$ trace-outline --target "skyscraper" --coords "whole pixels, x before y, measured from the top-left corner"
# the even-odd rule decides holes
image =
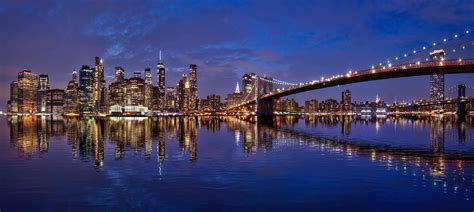
[[[430,76],[430,100],[433,101],[440,101],[444,100],[444,75],[442,74],[435,74]]]
[[[111,106],[118,107],[121,111],[121,107],[125,106],[125,88],[126,84],[125,75],[125,71],[122,67],[118,66],[119,67],[115,67],[115,81],[110,84],[109,87],[108,92],[109,90],[108,99],[108,103],[109,107],[113,107]]]
[[[350,111],[351,109],[351,94],[350,90],[346,90],[342,92],[341,99],[341,110],[344,111]]]
[[[124,69],[120,66],[116,67],[115,68],[115,82],[123,82],[125,78],[125,73]]]
[[[144,106],[145,100],[145,83],[144,79],[140,77],[140,72],[135,72],[133,77],[127,80],[126,81],[125,96],[125,100],[126,106]]]
[[[243,92],[246,94],[251,92],[252,90],[253,83],[254,77],[257,75],[254,73],[247,73],[243,75],[242,78]]]
[[[167,105],[166,109],[169,111],[175,111],[176,109],[176,103],[175,92],[175,88],[173,87],[167,87],[166,92],[166,105]]]
[[[101,84],[104,79],[104,69],[103,60],[99,57],[95,57],[95,62],[94,75],[93,84],[94,82],[93,90],[94,94],[93,95],[95,106],[96,111],[99,111],[99,108],[102,103],[101,102],[101,98],[102,88]]]
[[[189,99],[189,110],[198,110],[198,104],[199,100],[198,93],[197,74],[197,65],[193,64],[190,64],[189,68],[190,72],[189,83],[190,94]]]
[[[152,109],[153,98],[153,90],[152,77],[152,73],[150,68],[146,68],[145,71],[145,105],[148,109]]]
[[[430,76],[430,100],[436,102],[444,100],[444,74],[435,74]],[[442,63],[444,60],[445,53],[442,49],[440,50],[435,50],[431,52],[430,53],[430,59],[435,62]],[[434,104],[433,109],[441,109],[444,107],[441,105],[435,105]]]
[[[94,70],[92,70],[89,66],[85,65],[83,65],[80,71],[79,84],[79,109],[81,114],[92,114],[94,111],[95,102],[94,99]]]
[[[64,114],[77,114],[79,113],[78,106],[78,91],[77,76],[77,72],[73,71],[72,75],[72,79],[69,82],[66,88],[64,100],[65,103],[64,108]]]
[[[10,99],[8,103],[8,112],[11,113],[18,113],[18,94],[19,92],[18,83],[17,81],[13,81],[10,85]]]
[[[26,113],[35,114],[37,111],[37,100],[38,80],[38,76],[30,71],[25,70],[18,73],[18,98],[17,96],[18,102],[18,113]]]
[[[178,110],[184,112],[188,111],[189,107],[189,102],[190,84],[187,78],[186,73],[185,75],[183,72],[182,77],[177,86],[177,104]]]
[[[46,113],[47,107],[46,109],[47,95],[47,91],[50,89],[49,84],[49,79],[48,75],[39,75],[39,83],[37,96],[37,100],[38,112],[42,113]]]
[[[48,89],[46,93],[47,99],[46,108],[46,112],[55,115],[62,115],[64,112],[64,103],[65,91],[61,89]]]
[[[159,55],[160,62],[157,64],[157,72],[158,78],[157,76],[158,93],[157,100],[158,104],[156,109],[161,110],[163,110],[165,105],[165,91],[166,87],[165,78],[165,67],[162,61],[161,53],[161,49]]]
[[[108,97],[108,90],[106,85],[106,81],[104,80],[102,80],[100,84],[100,98],[99,109],[100,113],[105,114],[107,114],[109,110]]]

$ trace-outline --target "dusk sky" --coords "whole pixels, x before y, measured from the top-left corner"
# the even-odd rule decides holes
[[[156,85],[156,65],[159,60],[159,50],[163,50],[163,61],[166,67],[166,86],[175,86],[184,70],[187,74],[189,63],[198,64],[199,94],[201,98],[214,93],[224,96],[232,91],[244,72],[254,72],[290,82],[304,82],[322,77],[366,68],[442,39],[474,29],[474,5],[472,1],[268,1],[59,1],[0,1],[0,22],[2,26],[0,36],[0,109],[5,110],[9,94],[9,85],[21,70],[28,69],[38,74],[49,74],[52,88],[65,88],[73,70],[78,70],[83,65],[93,65],[95,56],[103,57],[107,81],[112,82],[114,66],[122,66],[129,77],[133,71],[142,71],[149,66],[154,71],[153,80]],[[428,97],[428,76],[362,83],[308,92],[293,96],[299,100],[334,98],[340,101],[340,91],[351,89],[354,101],[373,100],[377,94],[387,102],[424,98]],[[461,83],[474,85],[474,79],[472,75],[446,75],[446,88]],[[474,50],[469,47],[465,57],[474,58]]]

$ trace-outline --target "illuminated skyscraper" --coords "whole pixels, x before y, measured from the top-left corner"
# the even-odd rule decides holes
[[[165,91],[166,87],[165,78],[165,67],[162,61],[161,53],[161,49],[159,55],[160,62],[157,64],[157,76],[158,74],[157,81],[158,89],[157,98],[156,96],[158,104],[157,107],[158,110],[163,110],[165,105]]]
[[[101,84],[104,79],[104,69],[103,60],[99,57],[95,57],[94,80],[93,78],[93,82],[94,83],[93,90],[93,95],[95,106],[96,111],[98,111],[101,104],[102,104],[101,99],[102,88]]]
[[[433,101],[440,101],[444,100],[444,75],[442,74],[435,74],[430,76],[430,100]]]
[[[78,106],[78,91],[77,76],[77,72],[73,71],[72,75],[72,79],[69,82],[66,89],[65,93],[64,102],[65,102],[64,109],[64,114],[77,114],[79,113]]]
[[[109,107],[112,107],[119,108],[119,109],[121,113],[121,107],[125,106],[125,94],[126,84],[125,75],[125,71],[122,67],[118,66],[119,67],[115,67],[115,81],[109,85],[109,90],[108,88],[109,94],[108,103]]]
[[[37,100],[38,112],[42,113],[46,113],[47,107],[46,109],[47,95],[47,91],[50,89],[49,84],[49,79],[48,75],[39,75],[39,83],[37,96]]]
[[[64,103],[65,91],[61,89],[48,89],[46,93],[47,98],[46,109],[46,113],[49,113],[55,115],[62,115],[64,112]]]
[[[120,83],[124,81],[125,77],[125,73],[124,69],[120,66],[116,67],[115,68],[115,82],[120,82]]]
[[[243,92],[246,94],[251,92],[252,90],[253,83],[254,77],[257,75],[254,73],[247,73],[243,75],[242,78]]]
[[[79,84],[79,109],[81,114],[92,114],[94,111],[95,102],[94,99],[94,70],[92,70],[89,66],[85,65],[83,65],[80,71]]]
[[[166,100],[167,108],[165,108],[169,111],[175,111],[176,109],[176,104],[175,91],[174,87],[167,87],[166,92]]]
[[[197,65],[193,64],[190,64],[189,69],[190,70],[189,85],[190,92],[189,99],[189,110],[198,110],[198,106],[199,98],[198,93],[197,74]]]
[[[135,72],[133,77],[127,80],[126,81],[125,96],[125,100],[126,106],[144,106],[145,100],[145,83],[144,79],[140,77],[140,72]]]
[[[148,109],[152,109],[153,98],[153,90],[152,77],[152,73],[150,68],[146,68],[145,71],[145,105]]]
[[[436,102],[444,100],[444,74],[435,74],[430,76],[430,100]],[[443,49],[439,50],[436,50],[432,52],[430,52],[430,56],[431,60],[435,62],[442,63],[444,60],[445,53]],[[443,109],[442,105],[435,105],[434,104],[433,109]]]
[[[100,100],[99,109],[100,113],[105,114],[107,114],[109,110],[108,95],[108,90],[106,85],[106,81],[104,80],[102,80],[100,86]]]
[[[187,78],[186,74],[182,74],[182,77],[177,86],[177,104],[178,110],[184,112],[189,110],[189,104],[190,84]]]
[[[341,99],[341,110],[344,111],[350,111],[351,109],[351,92],[348,90],[346,90],[342,92]]]
[[[37,100],[38,80],[38,76],[30,71],[25,70],[18,73],[18,98],[17,96],[18,102],[18,113],[28,113],[35,114],[37,111]]]

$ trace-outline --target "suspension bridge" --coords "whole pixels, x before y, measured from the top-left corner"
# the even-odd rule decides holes
[[[288,82],[271,77],[256,75],[252,76],[252,86],[251,91],[246,92],[242,98],[232,104],[227,106],[226,111],[249,111],[258,116],[270,116],[274,114],[274,102],[278,99],[287,96],[304,92],[326,88],[371,81],[397,78],[430,75],[461,74],[468,74],[474,73],[474,60],[472,52],[466,50],[473,47],[474,43],[470,31],[466,31],[463,34],[443,39],[439,42],[435,42],[428,47],[424,46],[420,49],[411,51],[410,54],[405,53],[401,56],[385,62],[364,70],[352,71],[318,79],[297,83]],[[465,96],[465,87],[463,92],[459,91],[458,99],[445,99],[425,104],[446,104],[457,103],[460,110],[465,109],[466,103],[472,100]],[[437,53],[442,52],[439,58],[433,52]]]

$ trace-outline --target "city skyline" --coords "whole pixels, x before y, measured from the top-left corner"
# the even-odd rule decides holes
[[[168,4],[144,4],[149,12],[136,14],[136,10],[129,10],[121,16],[119,11],[134,5],[113,5],[102,3],[64,3],[52,4],[43,2],[25,5],[11,2],[0,4],[0,16],[16,17],[17,21],[34,19],[23,26],[22,34],[28,34],[39,27],[43,29],[32,34],[35,39],[45,39],[44,45],[52,45],[52,38],[58,43],[53,51],[42,51],[45,46],[24,42],[31,38],[23,36],[13,36],[18,29],[11,23],[3,23],[6,32],[0,35],[5,42],[0,54],[4,59],[0,64],[2,89],[6,89],[19,71],[27,69],[37,73],[49,74],[52,88],[62,88],[69,80],[72,69],[78,70],[93,55],[101,56],[104,60],[106,80],[111,82],[115,66],[122,66],[128,73],[154,66],[159,60],[159,50],[163,49],[163,59],[167,67],[167,78],[176,83],[184,71],[188,69],[185,65],[192,63],[200,66],[199,83],[201,98],[213,94],[224,96],[234,90],[234,85],[244,73],[251,72],[276,76],[283,80],[299,82],[308,76],[312,78],[365,68],[436,40],[462,32],[473,25],[472,17],[462,11],[469,3],[451,5],[445,2],[437,4],[418,3],[408,5],[400,2],[391,6],[374,7],[369,3],[349,3],[339,6],[322,2],[316,8],[311,4],[291,5],[284,11],[278,3],[267,5],[265,13],[260,2],[228,2],[198,5]],[[407,79],[365,83],[294,96],[300,103],[307,99],[324,99],[337,97],[342,90],[349,89],[354,92],[353,99],[357,101],[372,99],[377,94],[386,101],[428,98],[429,77],[416,77]],[[169,23],[180,23],[181,28],[190,25],[186,14],[196,14],[195,20],[219,26],[219,30],[209,36],[206,30],[196,29],[192,36],[187,36]],[[463,76],[446,76],[446,88],[461,83],[472,85],[474,80]],[[76,11],[72,17],[72,9],[84,7],[91,11],[103,9],[103,15],[92,18],[82,18],[83,10]],[[270,16],[284,24],[276,25],[273,20],[260,15],[281,13],[286,17]],[[410,92],[396,92],[406,89],[401,82],[410,83],[413,87]],[[365,12],[363,16],[346,8],[356,7]],[[311,15],[302,14],[320,14],[328,19],[327,23]],[[46,25],[62,27],[63,31],[47,30]],[[13,46],[21,46],[28,43],[28,52]],[[0,102],[6,102],[8,96],[2,92]],[[65,27],[66,21],[75,24],[76,28]],[[341,11],[342,13],[329,14],[323,10]],[[211,83],[223,89],[215,91]],[[195,12],[206,12],[213,15],[201,15]],[[420,12],[424,16],[414,16],[414,12]],[[405,14],[403,19],[397,18],[399,14]],[[335,62],[340,56],[346,59]],[[146,42],[136,40],[141,36]],[[140,28],[145,22],[149,27]],[[7,109],[3,103],[0,110]],[[133,14],[136,19],[128,18]],[[307,9],[313,13],[304,13]],[[316,20],[312,24],[307,20]],[[173,15],[178,10],[179,16]],[[64,36],[71,36],[72,41]],[[38,13],[44,10],[48,13]],[[420,21],[426,24],[420,26]],[[348,45],[352,48],[342,48]]]
[[[463,0],[376,1],[372,0],[224,0],[67,0],[0,0],[0,107],[0,207],[0,211],[62,210],[211,211],[352,211],[472,211],[474,189],[474,2]]]

